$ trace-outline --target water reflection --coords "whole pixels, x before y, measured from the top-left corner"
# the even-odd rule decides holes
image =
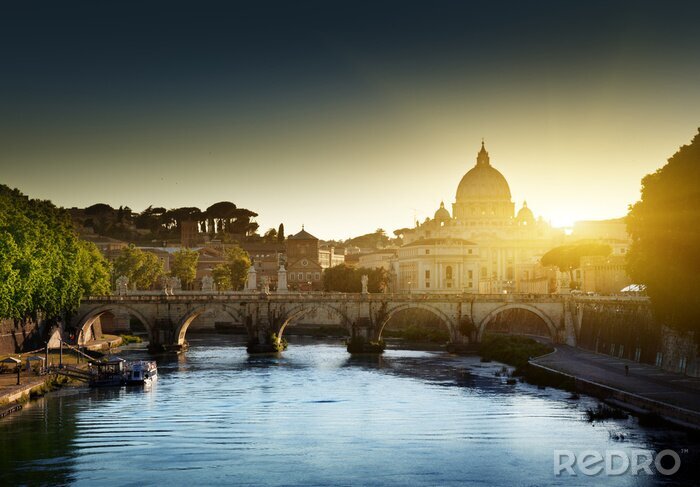
[[[552,476],[553,449],[581,449],[688,448],[681,474],[673,478],[681,485],[693,482],[698,442],[679,432],[641,429],[633,420],[590,424],[583,419],[585,407],[595,404],[592,399],[570,400],[567,393],[520,384],[508,384],[496,375],[498,364],[482,364],[476,359],[431,352],[389,351],[383,357],[349,356],[339,343],[292,342],[288,351],[276,356],[249,357],[241,345],[222,342],[221,338],[195,337],[186,355],[158,357],[160,378],[152,390],[129,389],[66,390],[0,422],[0,460],[4,485],[32,484],[139,485],[145,484],[328,485],[455,485],[483,482],[493,485],[569,485],[572,479]],[[608,485],[650,485],[665,479],[626,476],[604,479]],[[600,485],[601,479],[581,477],[574,479],[579,484]]]

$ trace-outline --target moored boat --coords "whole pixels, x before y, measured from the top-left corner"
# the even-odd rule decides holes
[[[157,367],[155,361],[146,361],[143,360],[139,361],[135,361],[127,362],[126,367],[126,385],[149,385],[157,379]]]
[[[103,362],[92,362],[91,367],[89,385],[92,387],[110,387],[128,385],[149,385],[157,379],[157,369],[155,361],[146,361],[142,360],[132,361],[128,361],[115,357]]]

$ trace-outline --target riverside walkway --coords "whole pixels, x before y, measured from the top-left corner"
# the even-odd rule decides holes
[[[558,345],[555,352],[532,360],[531,363],[573,376],[577,379],[601,385],[621,393],[610,396],[642,409],[648,409],[670,417],[680,417],[675,412],[680,409],[688,411],[683,420],[700,427],[700,379],[664,371],[654,366],[592,352],[564,345]],[[625,366],[629,366],[629,375],[626,375]],[[664,405],[669,406],[665,410]]]

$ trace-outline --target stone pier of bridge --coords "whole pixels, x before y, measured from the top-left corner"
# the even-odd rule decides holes
[[[86,298],[69,323],[82,345],[99,332],[100,316],[106,313],[128,315],[137,319],[146,327],[151,350],[181,350],[187,347],[186,334],[191,323],[206,313],[224,313],[229,315],[233,322],[246,327],[250,352],[278,350],[282,345],[285,330],[315,310],[323,310],[336,316],[350,337],[359,337],[368,342],[380,342],[384,328],[394,315],[405,310],[420,309],[432,313],[443,323],[449,333],[451,344],[458,346],[479,342],[490,322],[502,312],[512,309],[526,310],[538,316],[546,326],[552,341],[575,346],[584,307],[580,299],[567,295],[550,295],[410,294],[290,293],[256,293],[240,292],[218,293],[182,292],[177,294],[139,293]]]

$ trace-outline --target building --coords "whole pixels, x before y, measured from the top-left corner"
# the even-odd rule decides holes
[[[353,254],[358,256],[358,267],[369,269],[373,269],[384,268],[388,273],[392,267],[391,263],[397,256],[398,249],[394,248],[388,248],[362,254]]]
[[[623,255],[617,255],[613,254],[608,256],[590,256],[581,258],[581,290],[587,293],[610,294],[616,294],[620,293],[622,289],[631,284],[631,280],[626,271],[626,257]]]
[[[451,214],[442,202],[432,218],[403,233],[404,245],[392,263],[398,290],[403,291],[493,293],[516,292],[553,292],[549,272],[538,264],[540,257],[553,247],[563,242],[564,233],[535,216],[525,201],[516,215],[508,181],[492,164],[483,142],[474,165],[459,182]]]
[[[312,290],[322,290],[322,273],[324,269],[344,263],[344,255],[335,253],[334,248],[321,249],[319,239],[307,232],[303,227],[299,233],[288,237],[286,244],[287,277],[288,289],[293,290],[307,291]]]

